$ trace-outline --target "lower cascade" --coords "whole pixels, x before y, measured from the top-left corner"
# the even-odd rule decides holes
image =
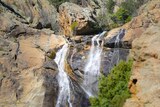
[[[68,44],[66,44],[56,53],[55,62],[57,63],[59,72],[58,75],[57,80],[58,78],[59,89],[59,93],[56,105],[56,107],[66,107],[64,106],[69,105],[69,107],[72,107],[72,103],[70,101],[70,97],[71,93],[70,84],[69,78],[66,72],[65,71],[65,62],[68,49]]]
[[[107,32],[105,31],[100,34],[96,35],[92,38],[92,43],[91,48],[89,53],[89,57],[88,57],[86,65],[84,69],[84,80],[82,86],[84,90],[87,94],[89,97],[94,96],[96,96],[98,91],[97,84],[98,86],[98,78],[100,75],[100,69],[101,61],[101,57],[103,42],[104,34]]]

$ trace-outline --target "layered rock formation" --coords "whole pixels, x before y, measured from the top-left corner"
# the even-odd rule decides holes
[[[72,98],[73,105],[76,107],[85,107],[89,106],[88,101],[83,90],[79,86],[83,80],[84,67],[86,63],[93,35],[71,37],[67,40],[61,35],[53,34],[59,30],[58,20],[62,28],[62,33],[70,37],[73,33],[78,35],[91,34],[100,30],[96,28],[97,23],[96,16],[99,8],[103,8],[92,1],[88,2],[90,6],[82,7],[72,3],[63,3],[59,9],[59,14],[56,10],[47,0],[25,0],[21,1],[15,0],[1,0],[0,3],[0,74],[0,106],[5,107],[53,107],[55,106],[58,93],[58,86],[56,76],[58,72],[57,66],[53,60],[58,49],[69,40],[70,44],[70,49],[68,53],[67,59],[65,62],[65,69],[74,86]],[[107,74],[112,67],[116,64],[113,58],[115,49],[108,49],[115,47],[115,39],[119,29],[126,29],[124,37],[120,42],[119,47],[115,48],[123,48],[118,50],[119,54],[119,59],[126,60],[128,55],[128,49],[132,48],[130,57],[134,59],[134,63],[132,73],[133,73],[130,82],[129,87],[132,94],[132,98],[128,99],[124,106],[127,107],[139,107],[144,106],[151,107],[159,105],[159,71],[159,53],[160,51],[157,46],[159,45],[160,17],[160,2],[158,1],[152,0],[141,7],[137,17],[133,18],[130,22],[119,28],[113,30],[106,35],[105,40],[105,46],[102,53],[101,70],[102,73]],[[98,0],[98,4],[103,2]],[[119,3],[124,0],[118,0]],[[74,21],[76,23],[73,27]]]
[[[39,106],[44,107],[52,107],[55,105],[57,93],[58,86],[56,78],[57,71],[57,66],[53,60],[52,62],[52,58],[54,58],[54,50],[58,48],[65,43],[65,40],[62,36],[54,35],[52,30],[48,30],[53,28],[51,26],[52,24],[58,26],[54,23],[57,19],[56,17],[57,13],[52,5],[49,5],[49,1],[32,1],[28,0],[22,1],[11,0],[13,1],[3,0],[0,3],[0,25],[1,23],[0,32],[0,91],[0,106],[7,107],[16,107],[14,106],[23,107],[35,107]],[[43,28],[49,28],[49,29],[41,29]]]
[[[133,48],[131,54],[134,59],[134,62],[132,71],[133,73],[131,79],[130,86],[130,90],[132,94],[132,98],[126,101],[125,107],[145,107],[143,106],[150,107],[155,107],[160,104],[159,99],[160,84],[159,69],[160,65],[159,67],[160,60],[159,59],[160,50],[155,46],[158,46],[160,37],[159,34],[160,29],[160,25],[151,26],[143,33],[141,37],[134,40],[133,43]]]
[[[99,30],[95,26],[99,25],[98,24],[95,18],[96,16],[95,17],[95,12],[92,8],[86,7],[84,8],[72,3],[67,2],[60,5],[59,9],[60,19],[60,24],[62,28],[63,33],[68,36],[72,36],[73,33],[77,35],[83,35],[92,34]]]
[[[19,17],[18,21],[20,21],[24,23],[28,23],[30,26],[38,29],[47,28],[52,28],[50,29],[56,30],[55,25],[58,27],[57,24],[57,20],[58,14],[56,10],[48,1],[44,0],[39,1],[35,0],[29,1],[31,0],[25,0],[21,1],[15,0],[10,1],[8,0],[1,0],[0,2],[2,6],[10,12],[11,12],[18,17]]]
[[[30,37],[23,37],[23,36],[19,38],[18,42],[10,40],[6,40],[1,38],[1,42],[0,46],[1,48],[0,53],[0,57],[1,75],[0,73],[1,80],[0,103],[1,101],[0,106],[4,106],[7,107],[11,106],[13,107],[16,105],[20,107],[23,106],[42,106],[47,104],[49,106],[53,106],[55,100],[56,92],[56,85],[57,85],[55,77],[57,72],[56,65],[52,60],[48,60],[46,55],[49,50],[55,48],[59,45],[64,44],[64,39],[59,37],[58,38],[54,35],[50,35],[42,34],[41,35],[37,35]],[[53,100],[53,102],[47,102],[49,98]],[[58,42],[53,42],[51,41],[55,40]]]
[[[157,107],[159,104],[159,90],[160,86],[159,81],[160,81],[159,74],[159,54],[160,52],[157,46],[158,46],[160,42],[159,41],[160,35],[159,37],[160,25],[160,10],[159,12],[160,7],[160,3],[159,1],[155,1],[153,0],[142,6],[139,13],[140,15],[132,20],[129,25],[133,25],[127,28],[131,29],[129,30],[128,31],[128,38],[133,38],[130,40],[133,40],[132,47],[131,55],[129,55],[133,58],[134,62],[132,70],[132,74],[130,84],[129,82],[129,87],[132,94],[132,98],[128,99],[124,106],[125,107]]]

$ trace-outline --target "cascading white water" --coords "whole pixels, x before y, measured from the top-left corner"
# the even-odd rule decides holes
[[[119,44],[120,38],[121,30],[116,37],[115,43],[115,47],[119,48],[117,47],[119,47]],[[117,61],[116,60],[116,65],[119,61],[119,49],[115,50],[114,52],[114,55],[116,56],[114,56]]]
[[[100,74],[101,57],[102,49],[104,34],[107,32],[105,31],[100,34],[96,35],[92,38],[92,45],[89,53],[89,57],[88,58],[87,63],[84,69],[84,79],[82,87],[89,97],[94,96],[98,95],[97,94],[98,89],[97,86],[98,85],[97,81]]]
[[[116,34],[116,38],[114,44],[115,49],[114,50],[112,54],[112,56],[110,66],[110,71],[113,66],[118,64],[120,59],[119,56],[120,58],[119,54],[120,56],[119,49],[119,43],[122,37],[120,36],[124,36],[125,32],[125,30],[124,29],[120,29],[117,35]]]
[[[66,44],[61,48],[63,49],[61,49],[56,53],[55,62],[57,63],[59,71],[58,76],[59,92],[58,98],[57,101],[56,107],[62,107],[66,106],[67,102],[69,105],[69,107],[72,107],[72,103],[70,101],[70,96],[71,92],[70,87],[70,83],[69,78],[66,72],[65,71],[65,62],[68,49],[68,44]]]

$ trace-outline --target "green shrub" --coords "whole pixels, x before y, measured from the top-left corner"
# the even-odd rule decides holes
[[[113,13],[114,5],[115,7],[115,2],[112,0],[107,0],[106,7],[107,5],[107,10],[109,13]]]
[[[71,33],[72,37],[75,33],[76,35],[76,29],[78,25],[78,22],[74,21],[76,22],[74,22],[71,24],[71,28],[72,34]]]
[[[123,9],[125,8],[120,8],[116,13],[112,15],[112,20],[116,23],[120,24],[121,25],[131,20],[131,16],[128,11],[129,10]]]
[[[0,13],[4,12],[3,11],[3,10],[0,6]]]
[[[65,2],[68,2],[70,0],[48,0],[49,2],[57,8],[60,7],[58,6]]]
[[[122,8],[128,11],[128,14],[132,15],[138,7],[137,5],[136,7],[136,3],[135,0],[127,0],[127,1],[122,3],[121,6]]]
[[[78,21],[77,23],[76,21],[71,24],[71,29],[72,31],[75,30],[75,29],[78,25]]]
[[[130,93],[128,87],[128,83],[130,78],[131,72],[132,61],[128,61],[128,62],[121,61],[118,65],[114,67],[108,75],[107,77],[103,76],[103,74],[99,81],[99,90],[98,97],[96,98],[90,98],[91,106],[92,107],[122,107],[126,99],[130,97]]]
[[[0,46],[0,51],[4,51],[5,50],[1,47]]]
[[[53,51],[51,51],[50,55],[47,56],[51,59],[54,59],[56,55],[56,53],[53,49]]]
[[[134,15],[136,14],[136,10],[143,4],[145,0],[127,0],[127,1],[122,3],[121,6],[123,8],[128,11],[129,14],[133,16]]]
[[[104,12],[104,10],[100,13],[104,13],[102,14],[98,14],[100,15],[96,18],[98,18],[99,26],[102,27],[106,27],[108,31],[109,30],[114,28],[117,27],[118,27],[130,21],[132,17],[136,15],[137,13],[137,9],[143,4],[144,4],[145,1],[148,1],[146,0],[126,0],[119,5],[120,8],[119,9],[116,13],[113,13],[114,8],[115,6],[115,2],[116,4],[115,0],[106,0],[106,3],[103,4],[106,4],[107,12]]]

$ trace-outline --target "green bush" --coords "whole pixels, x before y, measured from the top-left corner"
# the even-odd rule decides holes
[[[128,11],[129,10],[123,9],[125,8],[120,8],[116,13],[112,15],[112,20],[116,23],[120,24],[121,25],[131,20],[131,16]]]
[[[71,36],[75,35],[76,33],[76,29],[78,26],[78,21],[77,23],[76,21],[72,23],[70,27],[72,32]]]
[[[127,1],[122,3],[121,6],[123,8],[128,11],[129,14],[133,16],[135,13],[136,15],[136,10],[143,4],[145,0],[127,0]]]
[[[52,51],[51,52],[48,56],[50,59],[54,59],[56,55],[56,52],[54,50]]]
[[[132,15],[138,7],[136,4],[135,0],[127,0],[127,1],[122,3],[121,6],[123,8],[128,11],[128,14]]]
[[[71,24],[71,29],[72,31],[75,30],[75,29],[78,25],[78,21],[77,23],[76,21]]]
[[[0,46],[0,51],[4,51],[5,50],[1,47]]]
[[[103,76],[103,74],[99,81],[99,90],[98,97],[96,98],[90,98],[91,106],[92,107],[122,107],[126,99],[130,97],[130,93],[128,88],[128,84],[131,73],[132,60],[127,62],[121,61],[118,65],[114,67],[108,75],[107,77]]]
[[[101,13],[98,18],[101,20],[98,20],[100,28],[101,27],[106,27],[107,29],[108,30],[118,27],[130,21],[132,17],[136,15],[137,13],[137,9],[143,4],[144,4],[145,1],[148,1],[146,0],[125,0],[125,2],[123,2],[118,6],[120,7],[116,13],[113,13],[114,8],[115,6],[115,2],[116,4],[115,0],[106,0],[106,4],[105,2],[107,10],[106,14],[104,16],[103,14],[105,13],[103,10],[102,14],[103,13],[101,16]]]
[[[49,2],[57,8],[60,7],[58,6],[65,2],[68,2],[70,0],[48,0]]]
[[[107,10],[109,13],[113,13],[114,5],[115,7],[115,2],[112,0],[107,0],[107,5],[106,3],[107,9]]]

